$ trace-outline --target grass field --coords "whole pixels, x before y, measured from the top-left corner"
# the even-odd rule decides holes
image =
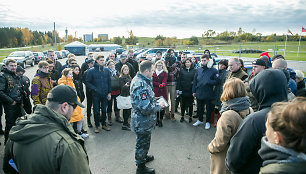
[[[12,52],[15,51],[29,51],[27,50],[34,52],[41,52],[47,50],[56,50],[55,47],[56,46],[45,45],[42,45],[38,46],[30,46],[29,48],[25,48],[11,49],[4,49],[6,50],[0,49],[0,60],[2,63],[2,60]],[[59,44],[62,50],[63,49],[65,48],[63,47],[65,46],[62,46],[66,44]]]
[[[223,45],[204,45],[194,46],[182,45],[178,45],[177,41],[175,49],[180,50],[193,50],[197,52],[202,52],[206,49],[208,49],[212,52],[214,52],[218,55],[223,56],[235,56],[239,57],[239,53],[232,53],[233,50],[239,50],[241,46],[241,50],[248,49],[253,49],[265,51],[269,52],[270,58],[276,54],[280,54],[284,55],[284,51],[282,51],[285,47],[284,42],[269,42],[247,43],[239,43]],[[306,61],[306,41],[302,41],[300,46],[299,55],[297,57],[298,42],[287,42],[285,57],[287,61],[288,60]],[[55,50],[55,46],[46,45],[42,46],[27,48],[20,49],[0,50],[0,62],[13,51],[21,50],[42,51],[51,49]],[[146,47],[155,47],[153,43],[154,43],[154,38],[140,37],[139,40],[139,45],[143,45]],[[255,54],[241,54],[241,57],[248,57],[257,58],[259,57],[259,53]],[[61,49],[63,49],[66,43],[61,43]],[[96,43],[85,43],[88,44],[98,44]]]

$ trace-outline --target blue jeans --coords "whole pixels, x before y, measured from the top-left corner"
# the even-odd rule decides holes
[[[206,105],[206,122],[210,122],[211,113],[212,111],[212,107],[211,100],[203,100],[197,99],[197,112],[198,120],[202,122],[203,122],[204,109],[204,105]]]
[[[95,94],[94,96],[93,94],[93,107],[94,117],[95,125],[97,128],[100,124],[100,120],[103,127],[104,126],[106,125],[106,113],[107,103],[107,99],[105,95],[103,96]],[[100,118],[100,109],[102,111],[102,115]]]

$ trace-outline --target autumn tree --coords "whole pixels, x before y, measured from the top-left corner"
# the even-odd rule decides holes
[[[125,41],[126,44],[129,45],[136,45],[136,44],[138,41],[137,37],[135,36],[134,35],[131,29],[129,32],[129,36]]]
[[[116,44],[121,45],[122,43],[122,39],[119,35],[118,37],[114,37],[113,39],[113,43]]]

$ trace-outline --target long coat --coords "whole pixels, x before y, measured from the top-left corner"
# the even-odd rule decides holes
[[[163,71],[162,73],[161,73],[157,76],[156,72],[153,73],[153,90],[155,94],[155,97],[159,97],[162,96],[166,99],[164,100],[168,100],[167,90],[166,85],[168,77],[168,73],[167,73]],[[159,88],[159,84],[160,86],[162,83],[163,87],[161,88]]]
[[[230,144],[230,141],[232,137],[236,132],[242,120],[243,119],[252,112],[253,112],[252,108],[251,108],[240,111],[238,115],[238,113],[232,110],[225,111],[222,115],[218,121],[217,128],[217,130],[215,134],[215,138],[212,140],[208,146],[208,150],[210,153],[210,173],[213,174],[224,174],[231,173],[226,169],[225,162],[226,154]]]
[[[80,106],[77,106],[74,111],[69,122],[71,123],[74,122],[81,121],[83,117],[82,113],[81,108]],[[58,81],[58,85],[66,85],[71,87],[75,89],[75,84],[74,86],[73,79],[71,78],[67,78],[66,76],[62,75],[62,76]],[[80,102],[80,98],[78,96],[77,99],[79,103]]]

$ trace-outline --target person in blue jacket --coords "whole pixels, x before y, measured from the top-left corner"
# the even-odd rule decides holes
[[[100,55],[96,57],[96,63],[94,64],[94,68],[89,69],[87,73],[86,79],[85,81],[88,88],[93,91],[93,107],[95,126],[95,133],[99,133],[100,119],[100,108],[102,111],[102,115],[101,119],[102,129],[107,130],[105,131],[110,131],[110,128],[107,127],[106,122],[106,116],[107,100],[111,100],[111,91],[112,93],[111,84],[111,73],[109,69],[105,67],[104,66],[104,62],[105,60],[103,55]]]
[[[208,54],[205,54],[201,56],[201,63],[202,67],[197,69],[194,77],[192,90],[194,98],[195,96],[197,100],[197,111],[198,121],[193,124],[193,126],[198,126],[202,124],[203,124],[204,104],[206,105],[206,120],[205,129],[209,129],[210,127],[210,120],[211,112],[213,108],[211,102],[214,96],[213,91],[213,87],[218,83],[218,79],[219,75],[217,69],[216,69],[212,67],[213,63],[213,62],[212,58],[211,60]]]

